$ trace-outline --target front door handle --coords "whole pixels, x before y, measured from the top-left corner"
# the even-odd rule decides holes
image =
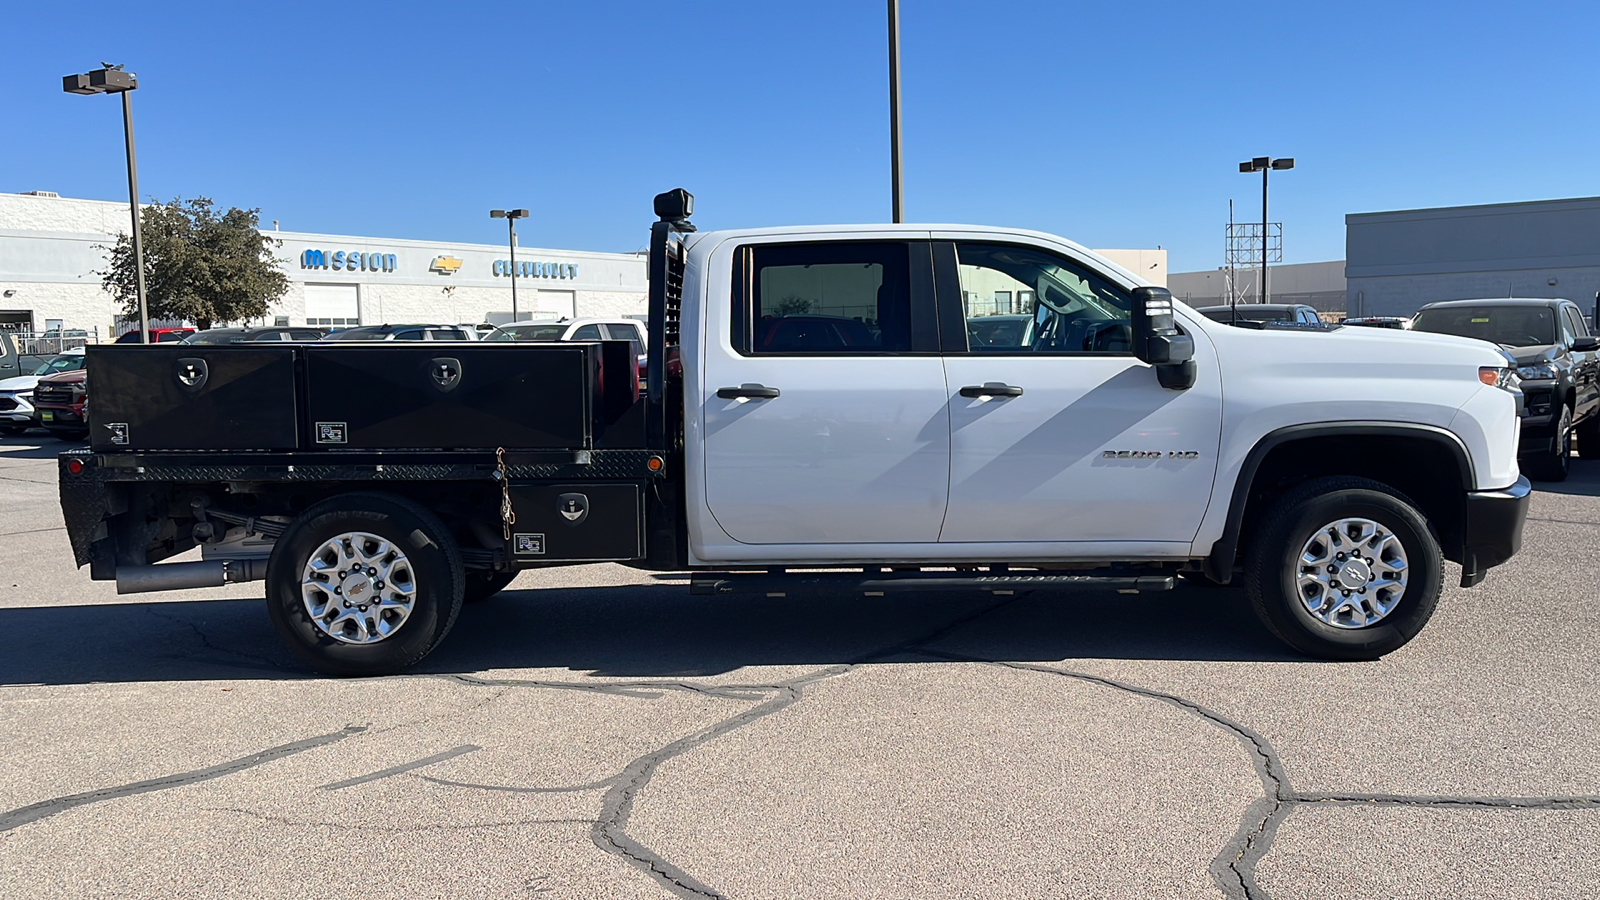
[[[1020,397],[1024,392],[1022,387],[1009,385],[997,382],[990,382],[982,385],[962,387],[959,392],[962,397],[973,398],[992,397]]]
[[[720,388],[717,392],[718,397],[724,399],[738,399],[742,398],[759,399],[772,399],[781,396],[778,388],[764,386],[758,383],[748,383],[737,387],[728,387]]]

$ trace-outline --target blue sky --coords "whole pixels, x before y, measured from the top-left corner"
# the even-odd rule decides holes
[[[504,238],[488,208],[526,205],[535,215],[519,227],[523,245],[628,252],[644,244],[652,194],[679,185],[694,191],[701,228],[889,220],[885,5],[881,2],[473,3],[149,3],[16,5],[6,16],[12,39],[0,63],[7,124],[0,142],[0,191],[53,190],[63,195],[114,200],[127,196],[116,101],[61,93],[59,76],[121,61],[141,79],[134,102],[142,194],[159,198],[200,195],[261,210],[285,229],[484,243]],[[1259,216],[1260,178],[1238,174],[1237,163],[1256,155],[1295,156],[1297,167],[1272,179],[1272,220],[1285,222],[1287,262],[1342,259],[1345,212],[1600,195],[1600,6],[1592,3],[1109,3],[901,0],[906,219],[1010,225],[1051,231],[1095,247],[1166,247],[1173,272],[1219,266],[1230,198],[1242,220]]]

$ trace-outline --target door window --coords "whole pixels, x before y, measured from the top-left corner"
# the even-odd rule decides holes
[[[932,311],[912,307],[910,246],[901,242],[840,242],[753,246],[740,255],[749,275],[736,278],[734,346],[745,355],[865,355],[935,349],[936,340]]]
[[[568,340],[575,341],[598,341],[603,339],[598,326],[594,324],[587,324],[576,329]]]
[[[957,252],[962,301],[969,353],[1129,354],[1131,350],[1131,297],[1099,276],[1063,258],[1037,249],[1000,244],[958,243]]]
[[[610,340],[625,340],[631,343],[634,354],[644,354],[642,339],[636,326],[613,324],[603,326]]]
[[[1574,336],[1581,337],[1589,334],[1586,324],[1575,306],[1563,306],[1564,316],[1568,323],[1568,328]]]

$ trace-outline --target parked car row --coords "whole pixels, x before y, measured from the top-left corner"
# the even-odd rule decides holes
[[[43,379],[61,373],[74,372],[84,369],[85,351],[81,348],[65,351],[43,363],[30,374],[0,380],[0,434],[17,435],[41,423],[36,407],[36,390]]]
[[[1513,360],[1523,400],[1519,465],[1531,478],[1559,482],[1568,476],[1574,436],[1581,459],[1600,459],[1600,339],[1591,334],[1590,323],[1576,304],[1568,300],[1504,298],[1443,301],[1423,305],[1414,317],[1372,316],[1346,318],[1338,325],[1408,330],[1472,338],[1495,344]],[[1301,304],[1250,304],[1200,307],[1197,311],[1213,321],[1250,328],[1327,327],[1312,307]],[[1022,327],[1028,319],[1024,317],[992,317],[1001,325]],[[985,328],[968,323],[969,333],[982,334]]]

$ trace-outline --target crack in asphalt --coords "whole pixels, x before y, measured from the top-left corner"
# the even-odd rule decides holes
[[[66,530],[64,526],[57,526],[57,527],[34,529],[0,533],[0,537],[5,537],[29,534],[42,533]]]
[[[267,814],[248,809],[232,807],[202,807],[200,811],[218,813],[229,813],[257,819],[275,824],[296,827],[320,827],[338,830],[357,831],[372,831],[388,833],[407,833],[423,831],[462,831],[485,828],[522,827],[532,825],[588,825],[592,823],[592,819],[556,818],[552,819],[536,818],[477,823],[404,826],[356,825],[345,823],[295,819]]]
[[[1296,804],[1358,805],[1395,807],[1566,810],[1600,809],[1600,796],[1590,795],[1537,797],[1423,795],[1363,794],[1296,794],[1291,799]]]
[[[330,791],[339,790],[376,781],[415,770],[426,766],[456,758],[483,749],[477,745],[464,745],[410,762],[391,767],[361,776],[319,786],[319,790]]]
[[[351,725],[337,732],[312,737],[266,749],[234,760],[196,770],[50,799],[0,813],[0,833],[79,807],[104,801],[183,786],[217,778],[261,765],[274,760],[337,742],[366,730],[366,726]]]
[[[1391,807],[1562,810],[1600,809],[1600,796],[1583,795],[1536,797],[1513,797],[1344,793],[1298,793],[1292,788],[1285,764],[1270,743],[1253,729],[1201,704],[1173,694],[1141,687],[1103,676],[1036,664],[994,660],[941,651],[921,650],[921,655],[958,662],[980,663],[1071,678],[1167,703],[1229,732],[1246,747],[1265,792],[1242,813],[1240,827],[1213,860],[1209,872],[1226,897],[1248,900],[1270,900],[1270,893],[1256,881],[1256,866],[1270,849],[1280,827],[1294,809],[1302,805],[1358,805]]]
[[[680,897],[725,899],[724,895],[677,867],[625,831],[636,798],[663,762],[698,748],[727,733],[788,708],[802,698],[805,686],[843,675],[864,664],[903,655],[924,644],[931,643],[961,627],[1017,601],[1017,596],[1010,597],[958,618],[926,634],[910,637],[891,646],[870,652],[852,662],[811,672],[770,686],[778,694],[768,701],[671,743],[630,763],[602,799],[602,815],[592,824],[591,837],[598,848],[620,856],[650,876],[658,884]]]
[[[759,699],[773,688],[769,685],[734,685],[724,686],[704,685],[678,681],[584,682],[526,679],[494,679],[458,674],[438,674],[426,676],[476,686],[560,689],[644,699],[660,699],[668,691],[688,692],[725,699],[746,700]]]
[[[265,656],[235,650],[215,644],[200,626],[191,620],[170,614],[160,609],[160,604],[148,604],[143,607],[146,612],[156,617],[186,626],[198,637],[204,647],[215,652],[229,655],[261,663],[267,670],[281,672],[292,672],[290,668],[275,660]],[[261,668],[261,666],[253,666],[248,668]]]
[[[425,775],[413,776],[428,782],[444,786],[496,792],[535,794],[548,793],[574,793],[595,790],[612,785],[621,777],[621,773],[598,781],[578,785],[554,787],[525,787],[506,785],[492,785],[448,780]],[[583,820],[591,825],[593,820]]]

